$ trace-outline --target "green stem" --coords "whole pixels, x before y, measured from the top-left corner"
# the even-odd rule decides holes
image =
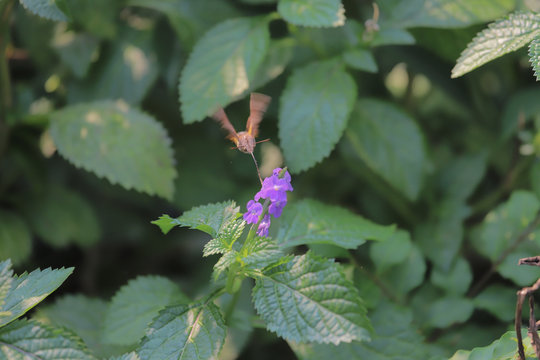
[[[234,312],[234,310],[238,301],[240,295],[240,291],[236,291],[233,295],[233,296],[230,302],[227,307],[226,311],[225,312],[225,323],[230,326],[230,321]]]

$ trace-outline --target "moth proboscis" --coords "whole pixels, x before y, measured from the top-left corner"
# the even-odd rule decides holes
[[[231,140],[241,152],[247,153],[251,155],[255,163],[259,179],[262,185],[261,177],[257,162],[253,154],[254,149],[257,143],[255,140],[258,134],[259,125],[268,107],[272,97],[258,93],[252,93],[250,96],[250,114],[247,120],[245,131],[237,132],[227,116],[223,108],[219,108],[212,117],[228,132],[227,139]]]

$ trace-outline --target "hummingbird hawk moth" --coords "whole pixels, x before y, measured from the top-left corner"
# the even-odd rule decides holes
[[[255,163],[260,180],[262,181],[256,160],[253,154],[253,152],[257,142],[255,140],[258,134],[258,127],[271,100],[271,97],[258,93],[252,93],[250,96],[250,114],[247,120],[246,126],[246,130],[237,133],[235,129],[229,120],[223,108],[219,108],[212,117],[228,132],[227,139],[231,140],[241,152],[247,153],[251,155]]]

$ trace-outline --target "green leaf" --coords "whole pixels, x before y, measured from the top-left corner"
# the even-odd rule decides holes
[[[438,328],[445,328],[453,324],[468,321],[474,310],[474,306],[472,300],[470,299],[459,297],[453,297],[451,296],[442,298],[431,303],[427,309],[425,309],[427,322],[430,326]]]
[[[137,110],[131,108],[124,102],[103,101],[91,103],[68,106],[51,115],[50,133],[60,154],[76,166],[93,172],[100,177],[105,177],[113,184],[117,183],[127,189],[132,189],[170,199],[174,191],[173,182],[176,173],[170,139],[162,125],[151,117]]]
[[[135,279],[131,280],[116,293],[111,302],[107,311],[103,332],[103,336],[105,341],[112,344],[127,345],[136,343],[145,334],[145,330],[154,317],[164,308],[169,305],[189,302],[189,300],[180,290],[176,284],[165,278],[156,276],[140,276]]]
[[[24,314],[40,302],[51,293],[58,288],[73,271],[75,268],[59,269],[53,270],[49,268],[42,271],[38,269],[30,273],[24,273],[18,276],[13,277],[11,283],[11,287],[5,299],[2,307],[0,307],[0,314],[4,313],[5,317],[0,315],[0,327],[5,325],[16,319]]]
[[[438,287],[446,291],[447,294],[456,295],[464,295],[468,289],[472,281],[472,272],[469,263],[460,256],[453,265],[453,267],[446,272],[436,267],[433,270],[431,274],[431,282]]]
[[[358,359],[381,360],[408,360],[433,359],[434,351],[428,344],[423,343],[422,337],[414,326],[412,313],[410,309],[402,308],[382,302],[374,311],[371,318],[375,329],[371,342],[363,342],[342,343],[337,346],[330,344],[300,344],[289,341],[290,346],[300,360],[345,360]]]
[[[222,254],[228,251],[232,250],[232,247],[235,242],[242,234],[244,230],[246,223],[243,219],[237,219],[237,220],[225,222],[223,225],[221,230],[216,238],[208,242],[204,247],[203,252],[203,256],[208,256],[216,254]]]
[[[385,226],[374,223],[341,207],[327,205],[311,199],[305,199],[286,207],[283,213],[277,237],[280,247],[286,247],[307,244],[327,244],[334,245],[349,249],[354,249],[361,245],[367,240],[385,240],[390,238],[394,232],[395,226]]]
[[[415,200],[418,196],[422,186],[426,163],[426,156],[423,136],[421,130],[411,118],[392,104],[374,99],[361,99],[357,103],[352,115],[351,120],[345,134],[347,141],[351,144],[359,158],[365,162],[368,167],[411,200]]]
[[[13,271],[11,268],[11,260],[10,259],[0,262],[0,309],[2,309],[5,303],[6,298],[11,288]]]
[[[511,96],[509,101],[505,105],[501,121],[502,126],[501,139],[506,140],[517,133],[523,121],[529,120],[536,116],[540,115],[540,104],[537,100],[540,96],[540,89],[536,87],[529,88],[526,88],[515,93]]]
[[[250,243],[244,245],[240,254],[242,256],[242,260],[250,269],[262,269],[269,265],[274,263],[280,259],[285,255],[274,241],[275,240],[269,238],[256,236]]]
[[[375,47],[375,46],[394,45],[411,45],[416,43],[415,37],[409,32],[403,29],[399,28],[388,27],[383,25],[380,30],[375,33],[372,40],[369,43],[369,45]]]
[[[226,328],[223,319],[217,306],[209,302],[202,304],[181,305],[165,308],[152,323],[147,331],[147,335],[143,340],[138,351],[141,360],[167,359],[175,359],[179,360],[186,359],[218,359],[218,355],[225,340]]]
[[[420,251],[417,246],[413,245],[411,250],[403,262],[380,271],[378,271],[380,277],[385,284],[394,292],[398,294],[406,294],[413,289],[419,286],[424,280],[427,267],[424,259]]]
[[[473,299],[473,302],[476,308],[482,309],[487,311],[503,322],[505,323],[509,323],[514,319],[516,303],[516,289],[509,287],[495,284],[489,286]]]
[[[357,290],[348,282],[339,266],[332,261],[317,257],[311,253],[301,256],[297,256],[290,262],[271,267],[260,276],[256,278],[256,285],[253,291],[253,298],[257,312],[266,323],[269,330],[288,340],[303,342],[332,343],[349,342],[355,340],[370,340],[371,323],[366,316],[366,310]]]
[[[22,210],[33,231],[49,244],[58,247],[68,246],[71,242],[82,246],[88,246],[96,243],[101,236],[101,232],[96,214],[86,199],[82,197],[76,192],[70,190],[64,187],[56,186],[49,186],[44,193],[35,197],[30,197],[22,204]]]
[[[412,251],[412,244],[410,236],[408,232],[403,230],[397,230],[386,240],[372,243],[370,249],[370,256],[376,267],[378,273],[383,272],[392,266],[397,265],[405,261]]]
[[[59,327],[65,327],[75,332],[85,343],[92,352],[100,357],[104,357],[112,351],[111,347],[107,346],[102,343],[102,330],[108,305],[105,301],[97,298],[91,298],[80,295],[67,295],[57,299],[52,305],[40,306],[32,318],[44,324]]]
[[[357,70],[361,70],[373,73],[378,73],[378,67],[372,54],[369,50],[361,49],[351,49],[343,53],[343,59],[346,64],[350,67]]]
[[[88,351],[81,340],[73,334],[63,329],[50,327],[33,321],[23,320],[19,320],[0,329],[0,358],[8,360],[27,360],[31,359],[50,360],[66,359],[89,360],[97,360]]]
[[[486,169],[486,156],[475,154],[473,155],[466,155],[454,158],[443,167],[438,178],[437,190],[443,193],[445,197],[456,200],[461,199],[465,200],[473,193],[484,176]]]
[[[516,335],[515,331],[509,331],[502,335],[500,339],[496,340],[488,346],[475,348],[471,351],[459,350],[448,360],[512,360],[517,358],[517,348]],[[533,347],[531,346],[530,339],[525,332],[522,335],[525,348],[525,354],[528,360],[530,358],[532,359],[536,357]]]
[[[70,16],[74,21],[82,26],[88,32],[100,37],[109,38],[113,38],[116,34],[116,17],[119,10],[119,6],[120,2],[107,0],[65,0],[66,5]]]
[[[93,60],[99,51],[99,41],[94,37],[86,33],[76,33],[73,31],[67,31],[60,33],[56,33],[52,41],[52,45],[56,50],[63,64],[67,65],[73,74],[79,78],[83,78],[87,73]]]
[[[540,79],[540,70],[539,72],[540,66],[540,39],[537,35],[532,41],[529,45],[529,50],[528,52],[530,61],[533,68],[536,79],[538,82]]]
[[[31,253],[32,245],[32,238],[27,225],[21,217],[14,213],[2,210],[0,210],[0,259],[5,259],[10,258],[16,264],[28,258]]]
[[[288,22],[297,25],[315,27],[335,27],[344,25],[345,21],[344,8],[340,0],[280,0],[278,4],[278,13]]]
[[[240,18],[225,21],[212,28],[199,40],[189,58],[181,74],[179,88],[181,107],[184,123],[188,124],[202,120],[216,111],[218,106],[223,106],[241,97],[250,86],[254,76],[265,57],[269,44],[268,19],[257,17],[255,18]]]
[[[21,4],[28,10],[33,13],[42,17],[45,18],[57,21],[66,21],[68,20],[66,16],[59,8],[56,4],[57,0],[20,0]]]
[[[410,1],[391,2],[387,2],[388,5],[381,4],[381,13],[390,15],[381,25],[390,24],[394,26],[405,27],[459,28],[489,21],[502,17],[515,8],[516,0],[477,0],[473,1],[465,0],[408,0]]]
[[[248,90],[244,92],[246,94],[262,86],[281,75],[285,70],[287,65],[293,57],[293,51],[296,44],[295,40],[288,38],[276,40],[271,40],[268,49],[268,51],[264,59],[260,65],[252,80]]]
[[[114,47],[100,55],[99,61],[93,66],[88,76],[82,81],[75,81],[69,85],[68,100],[70,104],[85,102],[90,102],[101,99],[106,100],[122,100],[130,104],[137,104],[142,101],[158,77],[158,68],[157,57],[153,42],[152,31],[148,30],[136,30],[130,27],[125,27],[123,32],[117,38]]]
[[[342,63],[336,59],[312,63],[294,71],[288,80],[287,85],[280,99],[279,122],[279,136],[287,164],[291,171],[298,173],[311,167],[329,155],[340,138],[345,128],[357,94],[356,86],[352,77],[345,71]]]
[[[488,213],[485,218],[477,235],[472,237],[472,244],[481,254],[487,257],[492,261],[496,261],[507,248],[511,246],[511,241],[515,239],[527,226],[534,218],[536,214],[540,209],[540,202],[533,193],[519,190],[513,192],[507,201]]]
[[[225,202],[205,205],[194,208],[186,212],[181,216],[175,219],[170,218],[167,214],[154,221],[151,223],[158,225],[165,234],[175,225],[187,227],[205,232],[215,238],[218,237],[223,227],[238,217],[240,208],[236,204],[234,201],[227,201]]]
[[[451,77],[455,78],[463,75],[486,63],[503,55],[523,47],[536,37],[540,32],[540,14],[518,12],[509,15],[508,17],[490,24],[488,28],[479,33],[466,48],[461,55],[452,71]]]

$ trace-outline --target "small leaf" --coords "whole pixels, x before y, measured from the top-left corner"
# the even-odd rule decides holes
[[[370,256],[376,267],[378,273],[383,272],[390,267],[404,262],[410,254],[412,250],[412,244],[410,236],[408,232],[403,230],[397,230],[384,241],[376,242],[372,242],[370,249]]]
[[[0,329],[0,355],[5,355],[1,359],[18,360],[36,359],[45,360],[71,359],[84,360],[97,360],[86,348],[80,338],[69,332],[63,329],[50,327],[33,321],[23,320],[18,320]]]
[[[280,0],[278,4],[278,11],[283,18],[288,22],[296,25],[316,27],[335,27],[344,25],[345,21],[344,8],[340,0]]]
[[[488,28],[479,33],[466,48],[461,55],[452,71],[451,78],[456,78],[465,74],[490,61],[524,46],[536,37],[540,32],[540,15],[530,13],[516,12],[503,19],[490,24]]]
[[[196,359],[205,360],[218,359],[218,355],[225,340],[226,328],[223,319],[217,306],[209,302],[202,304],[181,305],[169,307],[161,311],[158,317],[154,319],[147,332],[138,351],[141,360],[170,359],[182,360],[187,359]]]
[[[3,306],[0,307],[0,313],[10,312],[5,317],[0,316],[0,327],[7,324],[21,316],[27,312],[60,286],[71,273],[73,272],[74,268],[64,268],[52,270],[49,268],[42,271],[38,269],[30,273],[24,273],[18,276],[12,278],[10,290],[5,298]]]
[[[284,256],[283,252],[273,240],[269,238],[256,236],[251,243],[244,245],[242,249],[243,251],[240,255],[242,256],[242,260],[250,269],[262,269],[267,266],[274,263]]]
[[[375,46],[394,45],[411,45],[416,43],[415,37],[409,32],[403,29],[399,28],[395,28],[384,26],[382,26],[381,29],[374,34],[373,39],[369,43],[369,45],[375,47]]]
[[[290,262],[271,267],[256,279],[256,285],[253,291],[253,298],[257,312],[266,323],[269,330],[288,340],[303,342],[334,343],[369,340],[371,329],[371,325],[366,315],[366,310],[356,289],[348,282],[339,266],[332,261],[317,257],[311,253],[301,256],[297,256]]]
[[[263,18],[239,18],[222,22],[208,31],[199,41],[194,48],[181,75],[179,87],[180,98],[183,121],[187,124],[202,120],[216,111],[218,106],[224,106],[241,96],[249,88],[255,74],[266,55],[269,43],[269,34],[267,26],[267,20]]]
[[[394,231],[394,226],[385,226],[374,223],[358,215],[352,213],[340,207],[327,205],[311,199],[307,199],[285,207],[277,237],[280,246],[284,247],[308,244],[327,244],[334,245],[349,249],[354,249],[361,245],[367,240],[387,240]]]
[[[32,238],[27,225],[21,217],[14,213],[0,210],[0,258],[5,259],[10,258],[16,264],[26,259],[30,256],[32,248]]]
[[[22,210],[33,231],[49,244],[58,247],[66,246],[72,242],[81,246],[88,246],[94,244],[99,240],[101,233],[97,217],[93,209],[86,199],[82,197],[76,192],[60,186],[49,186],[44,193],[34,197],[29,197],[22,205]]]
[[[60,154],[76,166],[93,172],[100,177],[105,177],[113,184],[117,183],[127,189],[132,189],[170,199],[174,191],[173,182],[176,173],[170,139],[162,125],[150,116],[129,107],[123,102],[102,101],[91,103],[68,106],[51,115],[50,133]]]
[[[489,286],[473,299],[473,302],[476,308],[482,309],[487,311],[503,322],[508,323],[514,319],[516,303],[516,289],[509,287],[495,284]]]
[[[242,234],[244,230],[246,223],[243,219],[236,219],[238,220],[226,222],[223,226],[217,238],[213,239],[206,244],[205,245],[203,251],[203,256],[208,256],[216,254],[222,254],[228,251],[232,250],[232,246],[235,242]]]
[[[361,70],[373,73],[378,73],[378,68],[374,58],[372,54],[369,50],[361,49],[352,49],[343,53],[343,59],[348,66],[352,68],[357,70]]]
[[[116,293],[109,306],[105,319],[103,334],[105,341],[112,344],[127,345],[134,344],[145,334],[145,330],[149,324],[159,311],[169,305],[180,303],[186,303],[190,301],[180,290],[176,284],[165,278],[156,276],[140,276],[135,279],[131,280]]]
[[[422,187],[426,158],[423,135],[413,119],[390,103],[372,99],[362,99],[357,102],[348,127],[345,133],[347,141],[351,144],[358,157],[365,162],[368,167],[411,200],[415,200],[418,196]]]
[[[68,20],[66,16],[59,8],[56,4],[57,0],[20,0],[21,4],[28,10],[35,14],[48,19],[58,21],[66,21]]]
[[[288,80],[286,88],[280,99],[279,122],[279,136],[287,163],[291,171],[298,173],[311,167],[329,155],[342,135],[353,107],[357,92],[355,83],[351,76],[345,71],[342,62],[335,60],[329,60],[312,63],[300,69],[295,70]]]
[[[157,220],[152,222],[160,227],[164,233],[167,233],[172,227],[177,225],[199,230],[205,232],[215,238],[219,236],[221,229],[231,221],[235,220],[239,215],[239,209],[234,201],[228,201],[226,202],[211,204],[196,207],[186,212],[181,216],[175,219],[171,218],[167,215],[163,215]]]

